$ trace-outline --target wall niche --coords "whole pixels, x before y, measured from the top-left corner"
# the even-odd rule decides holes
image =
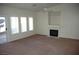
[[[59,11],[49,11],[48,14],[48,24],[51,25],[56,26],[60,26],[61,24],[61,12]]]

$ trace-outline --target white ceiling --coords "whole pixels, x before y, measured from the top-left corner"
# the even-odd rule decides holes
[[[1,3],[0,5],[5,6],[9,6],[13,7],[26,9],[34,11],[38,11],[43,9],[46,8],[53,6],[58,5],[58,3]]]

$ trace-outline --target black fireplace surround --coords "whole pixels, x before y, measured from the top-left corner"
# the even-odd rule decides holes
[[[58,37],[58,30],[56,30],[50,29],[50,36],[53,36]]]

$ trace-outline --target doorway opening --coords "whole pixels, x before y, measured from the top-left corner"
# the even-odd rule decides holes
[[[7,31],[6,26],[5,17],[0,17],[0,44],[5,43],[7,39],[6,38],[6,29]]]

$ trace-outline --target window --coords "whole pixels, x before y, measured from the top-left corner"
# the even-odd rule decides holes
[[[20,33],[19,32],[19,22],[18,17],[10,17],[11,25],[11,30],[12,34]]]
[[[27,18],[26,17],[22,17],[20,18],[21,26],[21,32],[26,32],[27,30]]]
[[[28,22],[29,20],[29,31],[32,31],[33,29],[33,17],[29,17]]]
[[[6,27],[5,22],[5,17],[0,17],[0,32],[5,32],[6,30],[5,31]]]
[[[27,28],[29,31],[33,31],[33,17],[27,17],[29,18],[25,17],[10,17],[11,27],[11,32],[12,34],[16,34],[20,32],[20,31],[23,32],[27,32]],[[20,27],[20,28],[19,29],[19,27]]]

